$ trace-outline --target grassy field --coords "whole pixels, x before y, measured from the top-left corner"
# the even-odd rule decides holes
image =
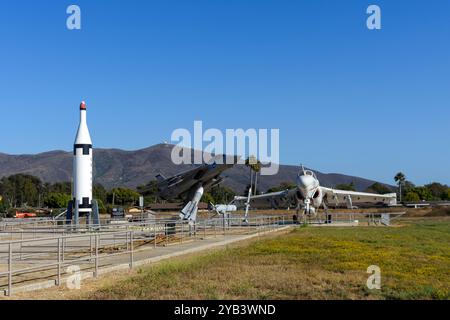
[[[92,290],[81,298],[96,299],[450,299],[450,219],[433,220],[410,222],[398,227],[321,228],[307,227],[298,229],[288,234],[196,256],[178,259],[153,266],[143,267],[130,277],[106,284],[96,290]],[[377,265],[381,268],[382,284],[381,290],[368,290],[366,284],[368,275],[366,271],[369,265]]]
[[[402,220],[400,225],[388,228],[384,227],[324,228],[303,227],[286,234],[264,238],[200,254],[182,257],[154,265],[142,267],[130,273],[113,273],[94,281],[83,282],[82,291],[55,288],[23,296],[19,295],[15,298],[64,299],[288,299],[450,299],[450,218],[423,218],[419,219]],[[370,290],[366,287],[367,269],[371,265],[378,265],[381,269],[381,290]]]

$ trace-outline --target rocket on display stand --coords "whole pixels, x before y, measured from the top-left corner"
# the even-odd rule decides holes
[[[87,114],[86,104],[83,100],[80,105],[80,120],[74,144],[73,153],[73,199],[69,205],[67,216],[68,220],[74,220],[76,225],[78,224],[80,216],[86,216],[88,225],[90,223],[91,214],[94,213],[94,223],[98,225],[98,206],[92,195],[93,175],[93,155],[92,142],[87,124]]]
[[[80,121],[74,144],[73,155],[74,153],[73,166],[73,197],[74,205],[78,204],[78,212],[81,214],[88,214],[92,212],[92,159],[93,155],[92,150],[92,142],[87,124],[86,115],[87,111],[86,108],[86,104],[83,100],[80,105]]]

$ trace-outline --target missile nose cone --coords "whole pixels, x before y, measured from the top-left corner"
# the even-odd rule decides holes
[[[86,105],[85,101],[82,101],[80,104],[80,110],[86,110]]]

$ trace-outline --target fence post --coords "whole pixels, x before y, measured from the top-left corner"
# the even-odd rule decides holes
[[[20,250],[20,258],[18,259],[22,260],[22,253],[23,239],[24,239],[23,236],[23,230],[21,231],[21,235]]]
[[[90,257],[92,258],[93,254],[93,250],[92,239],[92,235],[91,233],[89,237],[90,239],[90,244],[89,242],[90,248]],[[91,261],[88,262],[92,263],[92,260],[91,258]]]
[[[95,237],[95,272],[94,277],[98,277],[99,259],[99,235],[98,233]]]
[[[130,253],[130,269],[134,268],[133,267],[134,255],[133,238],[133,231],[130,231],[130,250],[131,248]]]
[[[183,237],[184,229],[184,225],[182,221],[181,224],[181,245],[183,242]]]
[[[65,238],[65,234],[63,231],[62,240],[62,262],[66,261],[65,260],[65,251],[66,241],[67,239]]]
[[[204,220],[204,235],[203,240],[207,239],[206,238],[206,220]]]
[[[57,245],[58,247],[58,251],[57,256],[58,264],[57,271],[58,269],[57,280],[57,286],[60,286],[61,282],[61,239],[62,238],[58,237]]]
[[[155,221],[154,226],[154,246],[155,250],[157,246],[156,240],[157,242],[157,225]]]
[[[165,223],[165,245],[167,248],[168,244],[168,238],[169,236],[168,231],[169,233],[168,226],[168,225],[169,224]]]
[[[12,244],[10,241],[9,246],[9,251],[8,268],[8,296],[12,296]]]

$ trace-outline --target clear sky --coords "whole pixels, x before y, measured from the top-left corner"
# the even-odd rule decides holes
[[[225,0],[161,0],[157,1],[43,0],[37,1],[5,0],[0,2],[0,152],[14,154],[35,153],[57,149],[71,150],[78,120],[78,103],[85,98],[88,104],[88,120],[95,147],[133,150],[169,140],[175,128],[192,129],[194,120],[203,120],[205,128],[280,128],[282,164],[304,164],[318,170],[356,175],[392,183],[394,174],[401,170],[416,184],[438,181],[450,184],[450,0],[418,1],[345,0],[341,1]],[[371,4],[380,5],[382,12],[382,30],[372,32],[366,28],[366,8]],[[81,6],[82,30],[66,29],[66,9],[71,3]]]

